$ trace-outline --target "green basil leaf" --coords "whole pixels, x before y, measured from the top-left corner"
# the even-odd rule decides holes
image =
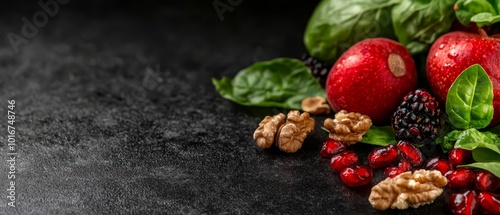
[[[484,13],[479,13],[471,17],[470,21],[477,23],[478,27],[481,27],[485,25],[490,25],[494,23],[500,22],[500,15],[495,15],[491,13],[487,12],[482,12]]]
[[[395,134],[391,126],[382,126],[378,127],[372,125],[368,131],[365,135],[363,135],[361,143],[362,142],[363,143],[381,146],[386,146],[388,145],[396,142],[395,138]]]
[[[496,144],[500,144],[500,137],[496,134],[490,131],[485,131],[480,133],[482,133],[482,134],[492,140],[492,142]]]
[[[309,70],[302,61],[296,59],[286,58],[278,58],[273,60],[256,63],[242,70],[232,79],[224,77],[220,81],[212,77],[212,81],[215,86],[217,91],[225,98],[245,106],[278,107],[301,110],[301,100],[308,97],[317,96],[326,97],[325,91],[312,75]]]
[[[500,0],[489,0],[490,4],[492,5],[494,9],[496,9],[497,14],[500,14]]]
[[[458,167],[477,168],[486,170],[490,172],[495,175],[495,176],[500,177],[500,162],[475,162],[477,163],[473,163],[464,165],[459,165]]]
[[[448,92],[446,102],[446,110],[450,123],[457,128],[462,129],[466,129],[473,128],[480,129],[488,126],[493,117],[493,90],[492,83],[488,75],[485,71],[479,64],[475,64],[464,70],[452,84]]]
[[[392,8],[392,22],[397,38],[413,55],[424,51],[441,35],[448,32],[455,18],[453,7],[455,0],[441,0],[437,1],[427,0],[402,0],[400,3]]]
[[[496,152],[490,149],[486,148],[475,148],[472,152],[473,159],[477,162],[488,162],[495,161],[500,162],[500,155]]]
[[[455,130],[448,133],[443,137],[443,141],[441,143],[442,148],[444,152],[446,152],[450,149],[454,147],[454,143],[458,140],[463,131],[459,130]]]
[[[304,43],[310,55],[321,60],[329,62],[333,62],[345,51],[354,44],[366,38],[382,37],[395,39],[394,31],[391,22],[390,8],[401,0],[353,0],[349,1],[327,0],[322,0],[317,6],[309,20],[304,35]]]
[[[500,157],[500,151],[499,147],[495,144],[495,141],[499,139],[498,138],[497,136],[494,141],[494,139],[490,138],[489,134],[485,134],[475,129],[467,129],[460,133],[454,146],[456,148],[460,148],[468,150],[474,150],[477,148],[485,148],[493,151],[499,155]]]
[[[497,12],[492,4],[486,0],[458,0],[455,6],[455,14],[460,23],[464,24],[462,25],[467,25],[471,22],[471,18],[475,15],[480,13],[487,12],[497,16]]]

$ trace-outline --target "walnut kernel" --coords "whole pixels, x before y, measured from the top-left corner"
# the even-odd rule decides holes
[[[446,186],[447,180],[438,170],[416,170],[413,174],[409,171],[401,174],[393,178],[387,178],[383,181],[373,187],[372,187],[369,199],[370,204],[377,210],[385,210],[389,208],[394,209],[405,209],[409,207],[415,208],[423,205],[432,203],[443,191],[442,187]]]
[[[302,110],[311,114],[315,115],[326,114],[330,114],[331,109],[327,102],[325,98],[318,96],[314,97],[309,97],[303,100],[302,99],[301,106]]]
[[[309,133],[311,133],[314,129],[315,124],[315,120],[306,112],[300,114],[300,112],[296,110],[293,110],[288,113],[286,123],[282,125],[278,132],[276,142],[278,147],[281,151],[289,153],[293,153],[299,150],[302,146],[303,142]]]
[[[259,148],[270,148],[274,142],[275,138],[275,136],[279,128],[284,124],[285,120],[285,116],[282,112],[278,114],[273,116],[267,116],[260,122],[258,127],[255,131],[253,137],[257,144]]]
[[[338,141],[344,142],[349,145],[353,144],[362,140],[362,136],[366,133],[372,124],[371,119],[367,115],[359,114],[361,113],[349,112],[349,114],[346,110],[342,110],[335,114],[335,119],[327,118],[324,122],[324,127],[330,132],[329,137]]]
[[[281,113],[273,116],[267,116],[259,123],[259,127],[254,131],[254,138],[259,148],[270,148],[275,143],[280,150],[289,153],[293,153],[300,149],[307,135],[313,131],[315,126],[315,121],[309,114],[305,112],[301,114],[298,110],[293,110],[288,113],[285,123],[285,115]]]

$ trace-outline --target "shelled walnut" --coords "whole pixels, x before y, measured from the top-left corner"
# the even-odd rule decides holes
[[[446,186],[448,180],[438,170],[416,170],[413,174],[409,171],[401,174],[393,178],[388,177],[383,181],[373,187],[372,187],[369,199],[370,204],[377,210],[385,210],[389,208],[394,209],[405,209],[409,207],[417,208],[419,206],[432,203],[443,191],[442,187]]]
[[[309,97],[303,100],[302,99],[301,106],[302,110],[311,114],[315,115],[326,114],[330,114],[331,109],[330,107],[326,101],[326,99],[322,97],[317,96],[315,97]]]
[[[285,123],[285,115],[281,113],[273,116],[266,116],[259,124],[259,126],[254,133],[254,138],[259,148],[270,148],[275,143],[280,150],[289,153],[293,153],[299,150],[302,146],[302,144],[308,134],[314,130],[315,120],[307,113],[300,114],[300,112],[296,110],[292,110],[287,114],[287,118]]]
[[[346,110],[342,110],[335,114],[335,119],[327,118],[324,122],[324,127],[330,132],[329,137],[338,141],[344,142],[349,145],[353,144],[362,140],[362,136],[366,133],[372,124],[371,119],[366,115],[358,113],[352,112],[347,112]]]
[[[293,110],[288,113],[286,123],[280,128],[278,132],[276,141],[278,148],[282,151],[289,153],[293,153],[299,150],[302,146],[303,142],[309,133],[311,133],[314,129],[315,121],[307,112],[300,114],[300,112],[296,110]]]
[[[274,142],[275,138],[275,136],[279,128],[284,124],[285,120],[285,116],[282,112],[278,114],[273,116],[267,116],[260,122],[258,127],[255,131],[253,137],[257,144],[259,148],[270,148]]]

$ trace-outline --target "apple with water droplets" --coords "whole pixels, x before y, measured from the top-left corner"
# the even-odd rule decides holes
[[[388,123],[392,114],[397,108],[403,98],[407,93],[416,88],[417,82],[417,73],[415,64],[411,55],[405,47],[396,41],[384,38],[371,38],[358,42],[341,55],[332,68],[327,78],[325,88],[328,100],[334,111],[346,110],[349,112],[355,112],[364,114],[370,117],[374,124],[384,124]]]
[[[434,42],[429,51],[426,64],[426,74],[428,82],[434,94],[441,103],[445,104],[448,91],[453,82],[460,74],[464,70],[474,64],[478,64],[482,66],[489,76],[492,82],[494,96],[493,100],[494,112],[494,116],[490,126],[500,123],[500,34],[488,36],[483,29],[479,29],[479,34],[457,31],[451,32],[441,36]]]

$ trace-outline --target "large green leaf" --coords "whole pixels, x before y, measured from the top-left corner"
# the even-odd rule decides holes
[[[406,46],[407,49],[413,54],[419,53],[424,51],[441,35],[449,31],[455,17],[453,6],[456,0],[400,0],[402,2],[392,8],[392,23],[399,42]]]
[[[333,63],[343,52],[356,43],[364,39],[378,37],[395,38],[394,32],[391,22],[390,8],[401,0],[322,0],[318,5],[310,18],[305,31],[304,40],[306,47],[311,55],[316,58]]]
[[[317,96],[326,97],[325,91],[312,75],[309,70],[302,61],[296,59],[286,58],[278,58],[273,60],[256,63],[242,70],[232,79],[225,77],[220,80],[212,78],[212,81],[215,86],[217,91],[225,98],[233,101],[242,105],[251,106],[274,107],[280,107],[290,109],[301,109],[301,104],[302,100],[308,97]]]
[[[461,129],[466,129],[473,128],[480,129],[488,126],[493,117],[493,87],[488,75],[485,71],[479,64],[475,64],[464,70],[457,78],[449,89],[446,102],[446,111],[448,115],[450,123],[455,127]]]

